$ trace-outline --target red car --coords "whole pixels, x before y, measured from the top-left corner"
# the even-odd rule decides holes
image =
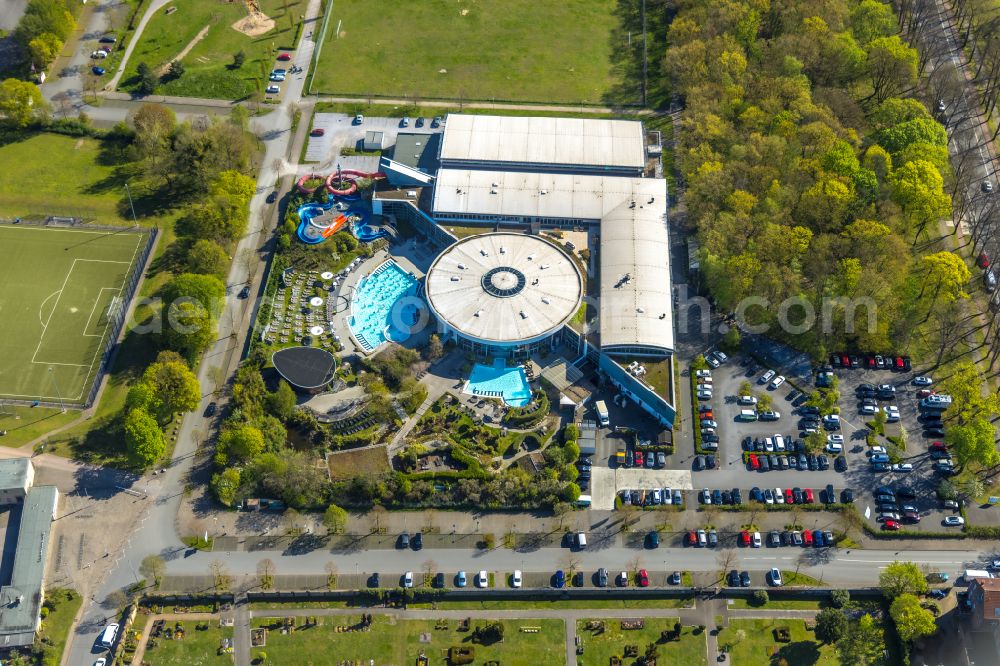
[[[750,536],[749,531],[745,530],[740,532],[740,538],[739,536],[741,546],[750,546]]]
[[[692,546],[697,545],[697,537],[696,532],[692,530],[687,533],[686,541],[687,545]]]
[[[794,504],[794,495],[792,489],[785,489],[785,496],[786,504]]]
[[[640,587],[648,587],[649,583],[648,574],[645,569],[639,569],[637,576],[637,582]]]
[[[277,58],[278,61],[290,61],[291,59],[291,54],[287,53],[281,53]]]
[[[713,412],[709,410],[710,411],[707,411],[701,412],[700,418],[707,419],[714,419]]]
[[[635,467],[639,467],[643,466],[643,453],[639,451],[635,451]]]
[[[803,530],[802,534],[803,538],[803,545],[808,547],[813,545],[813,538],[811,530]]]
[[[755,471],[760,469],[760,463],[758,457],[754,454],[750,454],[748,457],[750,468]]]
[[[935,441],[929,446],[930,450],[947,451],[947,445],[943,442],[939,441]]]
[[[325,129],[321,128],[315,128],[317,129],[313,129],[310,133],[310,136],[316,137],[320,137],[325,135]]]
[[[882,526],[882,529],[887,530],[901,530],[901,525],[897,521],[889,519],[885,521]]]
[[[848,368],[850,367],[850,359],[848,355],[844,354],[842,355],[841,356],[841,363],[843,367]]]
[[[810,504],[814,503],[814,495],[812,489],[806,488],[804,490],[805,502]]]
[[[990,259],[987,253],[983,252],[978,255],[977,261],[977,265],[982,269],[987,269],[990,265]]]
[[[919,400],[933,394],[934,391],[927,389],[922,389],[917,391],[916,395]]]

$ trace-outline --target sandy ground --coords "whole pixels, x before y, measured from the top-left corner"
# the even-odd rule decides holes
[[[232,24],[232,28],[251,37],[256,37],[265,34],[275,28],[275,21],[262,13],[257,12]]]

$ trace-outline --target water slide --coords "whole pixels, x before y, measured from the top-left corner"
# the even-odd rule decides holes
[[[326,180],[326,188],[328,192],[336,196],[348,196],[354,194],[358,189],[356,181],[359,178],[365,178],[377,180],[386,178],[386,174],[382,172],[366,172],[350,169],[341,169],[330,174]],[[339,179],[340,181],[349,183],[347,187],[343,189],[337,189],[332,184]]]

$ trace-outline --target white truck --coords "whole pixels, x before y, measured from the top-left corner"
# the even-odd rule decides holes
[[[606,403],[602,400],[596,402],[595,407],[598,417],[599,421],[602,426],[609,426],[609,414]]]

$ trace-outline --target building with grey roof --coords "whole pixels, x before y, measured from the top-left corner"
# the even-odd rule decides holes
[[[0,461],[0,505],[18,504],[22,502],[33,484],[34,476],[33,466],[29,458],[14,458]]]
[[[449,114],[439,155],[441,166],[448,168],[486,168],[500,170],[514,170],[640,176],[645,168],[645,140],[641,122],[622,120]]]
[[[31,646],[40,625],[40,612],[43,602],[52,522],[56,515],[59,494],[55,486],[39,486],[29,490],[21,506],[21,513],[11,578],[9,583],[0,587],[0,647],[7,648]]]
[[[438,168],[438,153],[441,141],[441,133],[399,133],[389,156],[383,155],[380,161],[380,170],[385,173],[390,184],[396,187],[421,187],[433,183],[434,175]]]

